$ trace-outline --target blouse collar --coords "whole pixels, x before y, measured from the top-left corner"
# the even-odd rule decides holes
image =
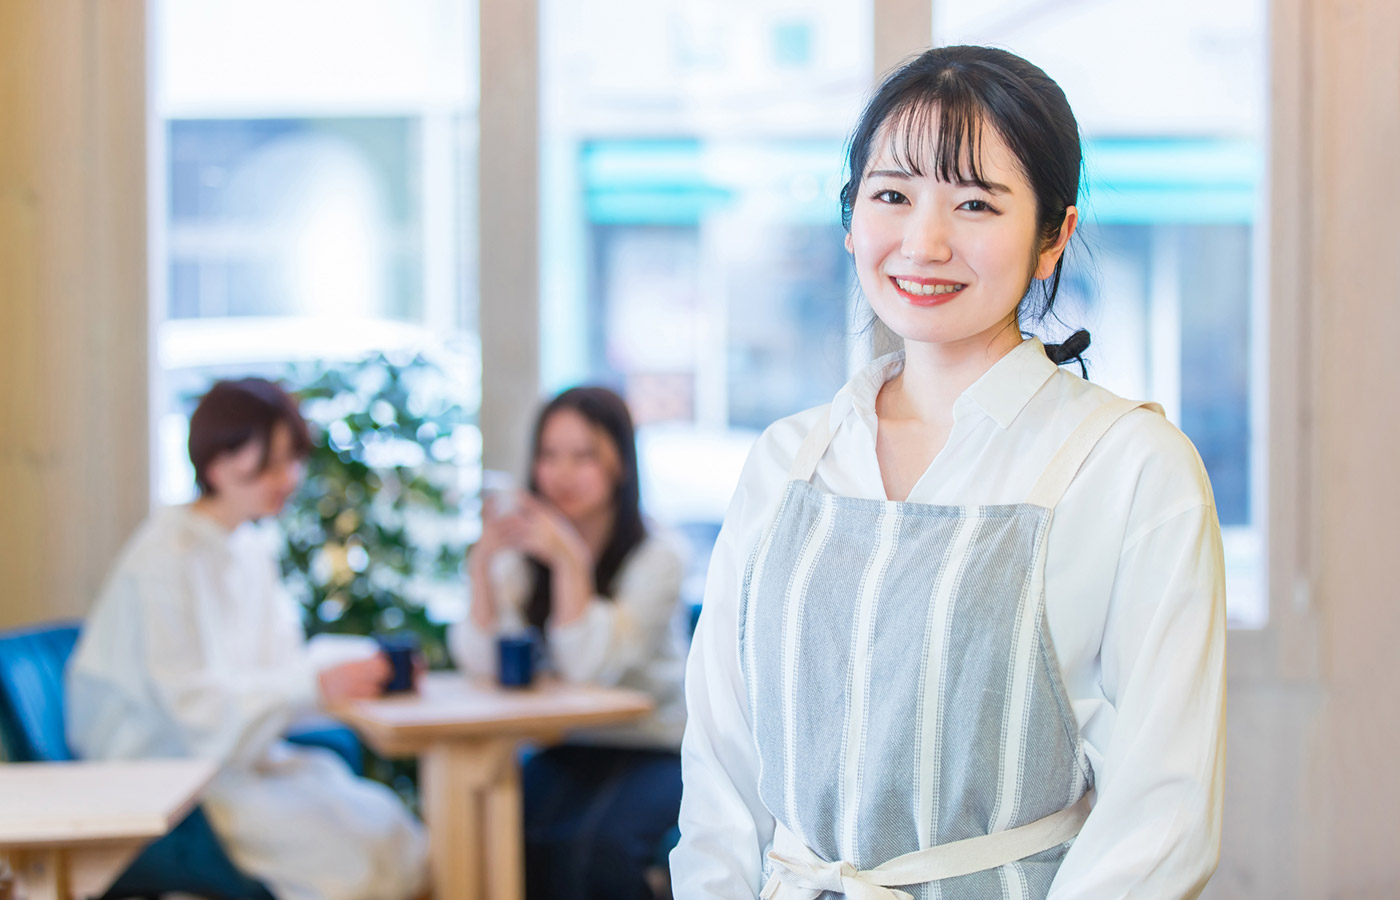
[[[228,551],[237,532],[230,532],[213,519],[196,511],[192,503],[172,507],[172,512],[177,517],[192,540],[203,546]]]
[[[1058,368],[1045,354],[1042,342],[1036,336],[1025,340],[999,360],[961,395],[954,405],[955,418],[960,417],[972,405],[979,409],[1004,429],[1008,428],[1033,397]],[[897,351],[874,360],[854,376],[836,395],[830,409],[830,425],[833,430],[849,416],[856,415],[870,426],[873,434],[877,423],[875,412],[876,399],[882,386],[904,369],[904,351]]]

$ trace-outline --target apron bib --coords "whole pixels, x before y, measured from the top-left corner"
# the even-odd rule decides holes
[[[849,897],[855,900],[1043,898],[1092,804],[1093,777],[1054,654],[1044,609],[1045,551],[1053,510],[1091,450],[1112,424],[1141,403],[1115,399],[1092,412],[1058,451],[1023,504],[948,506],[834,496],[809,482],[830,441],[829,422],[823,415],[798,452],[778,515],[749,561],[740,606],[740,653],[760,763],[758,793],[779,826],[764,868],[764,898],[779,900]]]

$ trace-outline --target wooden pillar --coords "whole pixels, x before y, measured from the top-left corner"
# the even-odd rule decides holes
[[[1400,225],[1400,168],[1400,5],[1391,0],[1313,0],[1311,25],[1319,47],[1313,66],[1315,134],[1312,203],[1311,285],[1317,354],[1314,489],[1317,603],[1322,625],[1322,664],[1327,694],[1322,733],[1327,737],[1312,765],[1326,797],[1325,832],[1314,836],[1327,864],[1317,887],[1333,898],[1400,897],[1399,827],[1395,815],[1400,806],[1400,706],[1395,699],[1400,677],[1400,586],[1395,567],[1400,539],[1400,356]]]
[[[487,468],[502,469],[523,477],[528,436],[539,401],[539,119],[539,4],[514,0],[480,0],[479,205],[479,331],[482,343],[482,399],[480,423],[483,434],[483,463]]]
[[[895,67],[930,47],[933,40],[933,8],[936,0],[872,0],[873,26],[873,69],[877,81]]]
[[[1395,366],[1395,335],[1400,333],[1400,238],[1394,215],[1400,204],[1400,172],[1393,166],[1400,139],[1400,7],[1391,0],[1273,0],[1270,5],[1271,73],[1269,323],[1269,530],[1270,624],[1264,632],[1231,634],[1225,838],[1220,870],[1204,896],[1209,900],[1400,897],[1394,810],[1400,807],[1400,771],[1394,760],[1400,725],[1393,689],[1400,680],[1400,593],[1392,566],[1400,536],[1400,474],[1395,463],[1400,442],[1400,367]]]
[[[872,36],[872,90],[895,68],[933,45],[933,7],[936,0],[873,0],[871,10],[873,19]],[[878,357],[903,348],[903,341],[879,319],[875,319],[870,334],[870,357]]]
[[[145,7],[143,0],[0,0],[0,627],[85,613],[117,549],[149,509],[148,358]]]

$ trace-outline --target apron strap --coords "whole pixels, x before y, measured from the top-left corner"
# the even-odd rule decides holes
[[[1163,408],[1155,403],[1114,398],[1089,414],[1064,443],[1038,479],[1026,500],[1027,503],[1050,509],[1054,509],[1092,450],[1112,426],[1126,413],[1141,407],[1163,414]]]
[[[765,900],[816,900],[824,890],[842,893],[852,900],[912,900],[912,894],[895,888],[958,877],[1007,865],[1058,846],[1078,835],[1094,804],[1094,791],[1089,790],[1074,805],[1028,824],[999,832],[943,844],[899,856],[869,870],[858,870],[846,861],[828,862],[815,855],[780,824],[769,857],[774,869],[760,896]]]
[[[825,453],[831,439],[830,422],[830,411],[827,407],[822,409],[816,422],[805,438],[789,470],[789,480],[810,481],[820,460]]]

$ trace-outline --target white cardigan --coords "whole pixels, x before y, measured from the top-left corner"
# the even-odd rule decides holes
[[[626,557],[617,575],[611,600],[595,596],[578,619],[564,626],[546,623],[547,663],[564,680],[630,688],[650,694],[656,702],[656,712],[637,723],[574,733],[570,740],[594,744],[678,749],[685,723],[683,690],[684,643],[677,613],[684,566],[679,538],[648,523],[648,537]],[[498,605],[498,632],[520,627],[531,590],[531,575],[524,555],[503,550],[493,563],[490,575]],[[449,645],[458,667],[471,674],[495,678],[498,662],[495,632],[481,631],[468,616],[449,630]]]

